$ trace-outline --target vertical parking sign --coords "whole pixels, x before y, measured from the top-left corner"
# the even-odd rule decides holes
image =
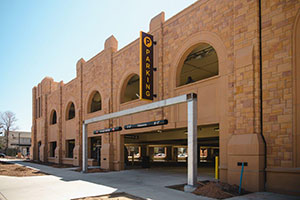
[[[145,33],[141,31],[140,34],[140,99],[143,100],[153,100],[153,36],[149,34]]]

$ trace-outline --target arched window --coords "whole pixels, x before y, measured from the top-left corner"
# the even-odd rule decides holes
[[[181,71],[179,78],[179,86],[192,83],[201,80],[214,76],[218,75],[219,72],[218,67],[218,59],[217,54],[214,48],[210,45],[206,43],[201,43],[196,46],[188,55],[185,59],[182,66]]]
[[[50,115],[50,124],[56,124],[57,122],[57,115],[55,110],[52,110],[51,114]]]
[[[90,113],[98,111],[102,109],[102,105],[101,96],[99,92],[97,91],[95,91],[95,93],[94,91],[90,97],[89,102],[88,112]]]
[[[121,95],[121,103],[123,103],[134,100],[139,98],[139,76],[136,74],[132,76],[128,81],[124,83],[126,85],[123,87],[123,91]]]
[[[67,107],[66,118],[66,120],[69,120],[74,118],[75,116],[75,107],[73,102],[70,102]]]

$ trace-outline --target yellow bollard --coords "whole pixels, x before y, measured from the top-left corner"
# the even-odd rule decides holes
[[[215,159],[215,179],[219,179],[219,174],[217,173],[219,173],[218,169],[219,163],[218,165],[219,160],[218,162],[218,156],[216,156]]]

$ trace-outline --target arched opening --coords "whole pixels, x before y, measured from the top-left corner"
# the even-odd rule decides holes
[[[180,65],[181,70],[179,78],[179,81],[177,81],[178,85],[176,86],[180,86],[188,84],[202,80],[211,77],[215,76],[219,74],[219,70],[218,63],[219,65],[217,54],[214,48],[210,45],[206,43],[201,43],[197,45],[196,45],[187,56],[184,61],[182,65],[181,67]]]
[[[70,102],[67,107],[66,118],[66,120],[69,120],[75,118],[75,107],[73,102]]]
[[[55,110],[52,110],[50,117],[50,124],[56,124],[57,122],[57,115]]]
[[[134,100],[139,98],[139,76],[136,74],[134,74],[128,81],[124,83],[127,86],[123,87],[123,91],[121,95],[121,103],[123,103]]]
[[[88,112],[90,113],[98,111],[102,109],[102,105],[101,96],[99,92],[98,91],[94,91],[96,92],[93,92],[90,98],[89,103]]]

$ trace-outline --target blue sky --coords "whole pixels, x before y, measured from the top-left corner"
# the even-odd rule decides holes
[[[148,31],[150,19],[164,10],[166,20],[195,2],[195,0],[175,0],[169,1],[157,0],[147,1],[129,0],[125,1],[109,0],[47,0],[43,1],[35,0],[0,0],[0,7],[0,113],[9,110],[16,113],[18,130],[23,130],[30,131],[32,120],[32,88],[36,85],[46,76],[53,77],[56,82],[62,80],[66,83],[75,77],[76,67],[76,62],[81,58],[88,60],[102,50],[104,46],[104,42],[110,35],[114,35],[119,43],[119,49],[139,37],[139,30]]]

